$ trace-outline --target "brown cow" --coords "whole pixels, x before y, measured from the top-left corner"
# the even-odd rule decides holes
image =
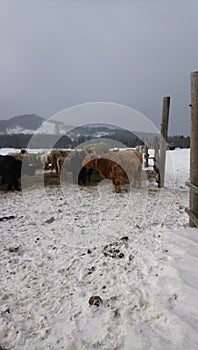
[[[58,167],[57,161],[59,157],[63,157],[66,158],[70,153],[70,151],[61,150],[53,149],[55,150],[51,150],[51,170],[54,170],[55,169],[57,175],[59,174],[59,170],[62,170],[61,169],[61,168],[59,169],[59,165]]]
[[[119,151],[117,152],[111,152],[107,153],[100,157],[93,154],[87,155],[82,163],[85,168],[91,168],[97,170],[103,178],[111,179],[115,187],[115,191],[118,193],[121,192],[121,185],[120,187],[121,182],[124,177],[128,176],[129,180],[135,188],[138,182],[139,187],[141,184],[141,177],[142,165],[139,159],[136,154],[131,152],[125,151]]]
[[[59,156],[61,157],[58,157],[57,162],[58,175],[60,176],[63,165],[64,165],[64,172],[65,174],[64,174],[66,177],[66,174],[68,171],[72,171],[71,164],[71,157],[67,156],[68,157],[63,156]]]
[[[45,153],[43,154],[39,154],[36,158],[39,166],[42,166],[44,170],[46,170],[50,169],[51,159],[51,154]]]
[[[139,152],[135,150],[127,150],[125,151],[111,152],[106,154],[105,157],[114,161],[120,165],[125,171],[128,178],[132,185],[132,186],[137,187],[137,183],[138,183],[138,187],[141,187],[142,164],[142,154]]]
[[[120,152],[130,152],[131,154],[135,154],[143,165],[143,157],[141,152],[137,150],[131,149],[127,149],[129,150],[121,151]],[[117,150],[112,152],[119,153],[119,151],[120,150]]]

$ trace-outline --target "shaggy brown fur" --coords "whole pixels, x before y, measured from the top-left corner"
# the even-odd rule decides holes
[[[66,158],[70,153],[70,151],[59,150],[53,149],[55,150],[51,150],[51,170],[54,170],[55,169],[57,175],[59,173],[57,161],[58,158],[61,157],[61,156]]]
[[[97,170],[103,178],[111,179],[115,186],[115,190],[117,193],[121,192],[121,182],[123,178],[127,176],[132,185],[136,187],[138,181],[138,185],[141,186],[141,178],[142,164],[139,159],[135,152],[123,151],[116,152],[111,152],[107,153],[100,157],[93,154],[87,155],[82,163],[85,168],[91,168]]]

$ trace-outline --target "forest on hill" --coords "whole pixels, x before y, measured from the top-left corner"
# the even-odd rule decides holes
[[[86,141],[93,139],[93,135],[79,135],[78,137],[72,138],[68,135],[57,136],[57,135],[38,134],[34,136],[31,142],[31,148],[52,148],[51,144],[55,148],[74,148]],[[17,148],[19,149],[27,147],[32,137],[32,134],[15,134],[11,135],[3,134],[0,137],[0,148]],[[105,136],[101,136],[100,139],[108,139],[117,141],[123,144],[127,147],[134,147],[144,144],[142,140],[130,132],[122,130],[116,130],[110,134]],[[182,135],[176,135],[168,137],[168,143],[170,147],[188,148],[190,147],[190,136],[186,137]],[[150,141],[150,148],[152,145]]]

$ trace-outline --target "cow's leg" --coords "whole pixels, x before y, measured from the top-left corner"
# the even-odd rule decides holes
[[[51,171],[55,170],[54,169],[54,157],[52,155],[51,162]]]
[[[8,183],[7,188],[8,191],[11,191],[12,189],[12,184],[10,183]]]
[[[44,170],[48,170],[49,168],[49,164],[46,160],[44,164]]]
[[[138,175],[138,185],[140,189],[141,187],[141,180],[142,172],[140,171]]]
[[[121,193],[121,191],[120,180],[116,179],[113,179],[112,181],[115,187],[115,192],[117,193]]]
[[[60,177],[61,169],[61,164],[59,160],[57,160],[58,176],[59,175]]]
[[[52,156],[52,157],[51,171],[53,171],[55,169],[56,174],[58,175],[57,159],[55,156],[54,156]]]
[[[7,184],[7,190],[10,191],[12,190],[12,185],[13,181],[12,180],[12,176],[9,175],[7,178],[7,182],[8,186]]]
[[[14,187],[17,191],[20,191],[21,190],[19,186],[18,179],[16,176],[13,176],[12,181],[12,183]]]
[[[132,187],[136,188],[137,186],[137,175],[135,173],[133,180],[133,184],[134,186]]]
[[[58,172],[58,166],[56,161],[55,166],[56,175],[60,174]]]
[[[142,169],[140,165],[135,175],[136,177],[137,186],[140,188],[141,188],[141,183]]]
[[[68,169],[64,168],[64,165],[59,172],[59,177],[60,175],[61,179],[66,180],[67,178],[67,170]]]
[[[131,177],[131,184],[132,188],[135,188],[136,186],[136,174],[132,174],[134,175]]]
[[[82,181],[84,185],[88,184],[89,185],[91,177],[91,176],[93,169],[89,168],[87,170],[84,166],[81,171],[82,173]]]
[[[121,188],[120,183],[116,183],[116,193],[121,193]]]
[[[78,174],[76,170],[77,169],[73,169],[72,174],[73,179],[73,183],[76,184],[78,183]]]
[[[84,185],[85,183],[85,173],[83,168],[82,168],[79,173],[78,176],[78,185]]]
[[[6,184],[7,180],[6,182],[6,175],[3,174],[1,180],[1,185],[2,185]]]
[[[89,168],[91,169],[88,169],[87,173],[88,183],[89,184],[90,184],[92,172],[93,172],[93,169]]]
[[[78,183],[83,185],[87,185],[86,184],[89,180],[88,181],[89,174],[89,170],[91,169],[85,169],[87,168],[83,167],[82,168],[80,171],[78,178]]]

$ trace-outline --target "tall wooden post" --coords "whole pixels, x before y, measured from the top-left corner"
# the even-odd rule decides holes
[[[165,171],[166,151],[166,145],[168,133],[168,128],[169,114],[170,102],[170,98],[169,96],[163,98],[162,121],[161,128],[160,151],[160,173],[158,185],[159,189],[160,188],[164,187]]]
[[[159,138],[155,137],[153,142],[154,148],[154,157],[156,161],[158,164],[159,166],[159,144],[158,139]]]
[[[192,104],[191,113],[191,128],[190,151],[190,184],[192,185],[190,188],[190,210],[195,216],[198,220],[198,194],[194,188],[193,190],[193,186],[198,187],[198,72],[192,72],[191,75],[191,106]],[[193,227],[197,226],[195,222],[197,220],[193,220],[193,215],[191,216],[190,214],[189,225],[189,226]]]
[[[145,153],[144,158],[145,156],[145,161],[144,166],[147,167],[149,166],[148,158],[149,159],[148,147],[149,146],[145,145]]]

